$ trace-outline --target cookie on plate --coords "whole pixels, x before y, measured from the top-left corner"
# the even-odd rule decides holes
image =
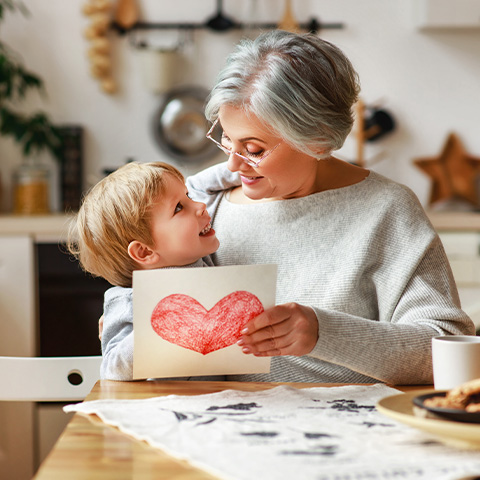
[[[480,379],[476,379],[465,383],[451,390],[447,393],[446,398],[453,404],[459,405],[458,409],[459,408],[465,408],[471,404],[472,404],[472,409],[474,404],[478,404],[480,401]]]

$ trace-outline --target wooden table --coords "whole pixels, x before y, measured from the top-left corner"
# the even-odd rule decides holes
[[[212,480],[214,477],[181,461],[176,459],[105,424],[97,418],[87,418],[76,413],[51,452],[35,476],[35,480],[121,480],[125,479],[146,480]],[[182,395],[195,395],[218,392],[228,389],[247,391],[259,391],[282,385],[288,385],[298,388],[325,387],[338,386],[342,384],[323,384],[301,383],[287,384],[271,383],[227,382],[164,381],[118,382],[99,380],[85,400],[110,399],[140,399],[173,394]],[[407,386],[397,388],[403,391],[428,388],[424,386],[417,387]]]

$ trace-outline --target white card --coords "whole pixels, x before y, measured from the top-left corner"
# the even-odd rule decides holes
[[[133,276],[134,343],[133,379],[257,373],[266,373],[270,371],[270,358],[244,354],[236,343],[246,322],[261,312],[275,305],[277,265],[245,265],[237,266],[195,268],[180,268],[134,271]]]

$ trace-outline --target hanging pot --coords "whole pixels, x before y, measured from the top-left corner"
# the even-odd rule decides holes
[[[213,158],[219,151],[215,144],[205,137],[209,129],[209,123],[204,116],[204,107],[209,91],[200,87],[183,87],[173,90],[165,95],[162,103],[153,118],[153,134],[156,142],[162,151],[172,158],[184,162],[197,162]]]
[[[178,71],[179,53],[177,48],[168,49],[152,48],[146,47],[137,51],[140,59],[141,70],[145,87],[152,93],[164,93],[171,89],[176,79],[176,72]]]

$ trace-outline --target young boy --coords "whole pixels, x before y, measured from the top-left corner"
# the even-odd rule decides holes
[[[133,329],[132,274],[134,270],[174,267],[201,267],[213,265],[208,256],[217,250],[219,242],[210,223],[211,219],[206,210],[205,204],[191,200],[186,189],[183,175],[171,165],[158,163],[129,163],[104,178],[87,193],[69,233],[68,249],[79,261],[83,269],[96,276],[102,277],[115,286],[105,292],[103,321],[101,378],[116,380],[131,380],[133,375]]]

